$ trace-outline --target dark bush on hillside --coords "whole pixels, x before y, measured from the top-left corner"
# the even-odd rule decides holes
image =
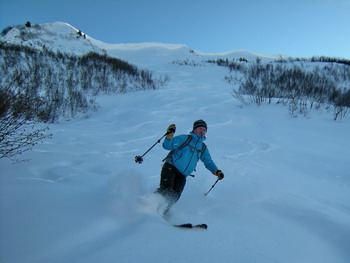
[[[11,26],[9,26],[5,28],[2,30],[1,36],[3,37],[6,36],[7,33],[13,29],[13,27]]]
[[[48,127],[40,125],[34,120],[37,111],[41,104],[40,100],[34,99],[27,94],[17,93],[3,87],[1,87],[0,92],[1,101],[0,102],[0,158],[8,158],[13,159],[24,152],[32,149],[37,144],[47,138],[52,135],[47,134]]]
[[[339,60],[335,61],[324,58],[318,58],[317,63],[321,60],[326,63],[323,65],[310,65],[306,62],[300,63],[271,63],[262,63],[259,58],[255,63],[246,64],[239,69],[239,72],[245,76],[236,81],[239,85],[239,89],[233,93],[236,98],[242,100],[244,95],[249,96],[250,100],[258,105],[266,101],[271,103],[274,98],[279,103],[287,104],[293,117],[298,113],[306,115],[308,110],[312,108],[319,108],[324,105],[327,108],[333,108],[334,114],[334,119],[343,118],[346,114],[350,106],[349,96],[350,84],[350,69],[345,60]],[[234,79],[231,75],[225,78],[230,82]],[[224,65],[228,67],[228,63],[223,63],[227,65]],[[243,103],[247,103],[246,98]]]
[[[95,100],[95,96],[100,93],[108,94],[113,93],[123,93],[131,91],[150,89],[156,89],[161,86],[166,84],[169,78],[165,77],[154,78],[150,71],[142,70],[124,61],[104,55],[93,52],[91,52],[83,56],[76,56],[71,54],[57,53],[50,51],[43,47],[41,51],[32,48],[15,45],[10,45],[0,42],[0,73],[3,77],[0,81],[0,85],[5,86],[11,86],[13,90],[21,89],[34,98],[40,98],[42,103],[36,114],[36,118],[41,121],[48,122],[54,122],[62,118],[68,119],[81,115],[85,115],[88,111],[97,107]]]

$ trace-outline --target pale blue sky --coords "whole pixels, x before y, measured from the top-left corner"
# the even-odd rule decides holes
[[[0,29],[13,25],[23,24],[27,21],[34,23],[46,23],[59,21],[69,23],[94,38],[109,43],[161,42],[165,43],[184,44],[193,49],[205,52],[221,52],[241,49],[268,54],[278,54],[302,57],[318,56],[323,55],[350,59],[350,0],[200,0],[63,0],[0,0]]]

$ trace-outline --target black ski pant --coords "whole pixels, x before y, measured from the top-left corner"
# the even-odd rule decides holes
[[[179,199],[184,188],[186,183],[186,176],[185,176],[178,171],[173,165],[169,163],[165,163],[162,168],[161,172],[160,185],[158,189],[157,188],[156,193],[160,194],[167,200],[168,204],[168,206],[165,212],[166,214],[170,209],[178,200]]]

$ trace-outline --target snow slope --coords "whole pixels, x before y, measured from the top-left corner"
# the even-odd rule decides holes
[[[143,67],[148,67],[157,73],[167,73],[171,79],[167,87],[159,90],[98,97],[101,108],[88,118],[50,125],[54,137],[22,156],[32,161],[16,164],[8,160],[0,159],[0,262],[54,262],[119,262],[201,262],[321,262],[344,263],[350,260],[350,189],[349,166],[350,143],[349,138],[350,122],[348,117],[336,123],[327,112],[313,111],[308,117],[289,118],[287,109],[280,105],[243,106],[230,95],[231,87],[223,79],[227,69],[211,65],[196,67],[178,65],[170,63],[174,58],[183,58],[195,56],[182,46],[165,47],[149,45],[133,49],[111,47],[107,52]],[[206,223],[210,226],[206,231],[175,229],[160,217],[156,209],[162,201],[151,193],[158,187],[161,161],[167,153],[159,144],[145,156],[143,164],[135,164],[133,156],[142,154],[162,136],[170,123],[177,123],[177,134],[190,132],[193,121],[203,118],[209,124],[206,143],[216,164],[225,174],[225,179],[219,182],[206,198],[204,194],[216,180],[199,162],[195,178],[189,178],[183,195],[174,208],[173,223]]]

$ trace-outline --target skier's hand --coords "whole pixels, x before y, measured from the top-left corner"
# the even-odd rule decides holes
[[[166,138],[171,139],[173,139],[175,131],[176,131],[176,126],[175,124],[171,124],[167,129],[167,134]]]
[[[216,175],[220,181],[221,180],[224,178],[224,175],[222,171],[220,170],[216,170],[214,171],[214,175]]]

